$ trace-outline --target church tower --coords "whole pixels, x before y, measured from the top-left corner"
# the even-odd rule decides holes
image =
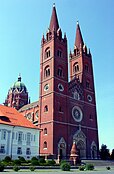
[[[18,79],[10,88],[8,92],[7,98],[6,99],[4,105],[12,107],[18,110],[25,105],[28,104],[28,94],[27,89],[24,83],[21,82],[21,76],[19,75]]]
[[[68,69],[67,48],[67,40],[66,35],[65,33],[62,37],[62,32],[60,27],[59,26],[55,5],[53,5],[52,14],[49,27],[45,37],[44,35],[43,35],[41,43],[41,47],[40,68],[40,90],[39,109],[40,107],[39,114],[39,124],[38,126],[44,131],[41,131],[40,140],[40,154],[43,155],[52,155],[56,157],[61,153],[61,148],[60,146],[64,145],[66,146],[63,141],[67,142],[67,136],[68,138],[67,129],[67,106],[68,84]],[[64,155],[65,157],[66,155],[66,148],[65,146]],[[60,138],[63,137],[65,138]]]
[[[73,136],[73,138],[76,142],[78,148],[80,152],[80,156],[83,158],[97,158],[98,156],[98,151],[99,147],[98,140],[98,133],[97,120],[96,105],[95,96],[94,81],[92,63],[92,57],[90,52],[84,43],[81,32],[80,27],[78,22],[77,21],[77,25],[75,43],[73,53],[70,53],[70,81],[71,79],[70,85],[76,81],[78,81],[77,86],[78,87],[74,87],[76,92],[76,93],[73,97],[78,101],[74,101],[74,106],[72,109],[72,115],[79,126],[79,130],[78,128],[76,132]],[[82,140],[81,137],[79,142],[79,135],[82,134]],[[79,83],[79,88],[78,86]]]

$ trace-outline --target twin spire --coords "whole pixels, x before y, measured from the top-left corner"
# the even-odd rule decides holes
[[[51,32],[52,31],[55,30],[56,32],[59,28],[59,25],[56,11],[55,4],[53,4],[53,7],[51,19],[49,28]]]
[[[81,44],[82,48],[84,44],[81,32],[78,20],[77,22],[77,27],[76,32],[75,45],[79,50]]]
[[[56,11],[55,3],[54,2],[53,6],[51,18],[50,22],[50,26],[49,27],[50,31],[54,31],[53,30],[57,31],[59,29],[59,25]],[[82,47],[83,47],[84,44],[81,32],[80,27],[78,21],[77,22],[76,36],[75,41],[75,46],[77,46],[79,50],[80,46],[81,43]]]

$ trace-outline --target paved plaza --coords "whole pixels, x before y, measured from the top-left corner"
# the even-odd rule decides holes
[[[20,171],[16,172],[12,171],[14,170],[9,169],[5,169],[4,172],[0,172],[0,173],[5,174],[18,174],[16,173],[21,174],[30,174],[28,173],[33,174],[67,174],[65,173],[69,174],[73,174],[77,173],[78,174],[78,173],[83,174],[91,174],[89,173],[94,174],[114,174],[114,166],[111,167],[111,170],[108,171],[105,166],[101,167],[100,165],[99,167],[95,167],[95,170],[93,171],[80,171],[77,169],[70,169],[72,170],[68,172],[66,171],[62,171],[59,169],[37,169],[33,172],[32,172],[29,170],[28,169],[24,170],[21,169]]]

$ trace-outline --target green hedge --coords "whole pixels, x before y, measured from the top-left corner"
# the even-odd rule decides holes
[[[60,166],[60,167],[62,170],[63,171],[70,171],[71,166],[70,165],[69,163],[65,162],[63,162]]]
[[[92,164],[86,164],[86,168],[85,166],[86,170],[94,170],[94,165]]]
[[[3,172],[4,170],[4,165],[1,161],[0,163],[0,172]]]

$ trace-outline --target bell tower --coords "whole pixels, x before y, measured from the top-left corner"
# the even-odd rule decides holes
[[[40,69],[40,90],[39,109],[40,107],[39,114],[39,122],[38,126],[42,129],[40,139],[40,154],[43,155],[61,155],[66,156],[66,146],[65,142],[67,141],[67,124],[64,123],[67,121],[67,106],[68,84],[68,69],[67,48],[67,40],[66,35],[65,33],[62,37],[62,32],[60,26],[59,28],[59,24],[56,11],[55,5],[54,3],[52,11],[52,14],[49,27],[47,31],[46,36],[43,35],[41,43]],[[62,150],[62,146],[64,146],[64,150]]]
[[[76,35],[73,53],[71,51],[70,56],[70,79],[71,81],[76,78],[78,80],[83,91],[83,99],[81,100],[82,104],[81,103],[82,108],[83,118],[81,122],[80,123],[82,129],[82,133],[83,131],[86,138],[85,141],[86,146],[85,150],[86,152],[84,156],[87,158],[93,158],[91,153],[95,153],[93,155],[96,159],[98,152],[99,145],[98,142],[98,134],[97,119],[96,104],[95,97],[94,80],[92,62],[92,56],[90,52],[90,50],[88,50],[86,45],[84,43],[82,36],[80,27],[78,21],[77,24]],[[92,151],[92,143],[95,142],[95,147],[93,148],[97,149],[93,152]]]

